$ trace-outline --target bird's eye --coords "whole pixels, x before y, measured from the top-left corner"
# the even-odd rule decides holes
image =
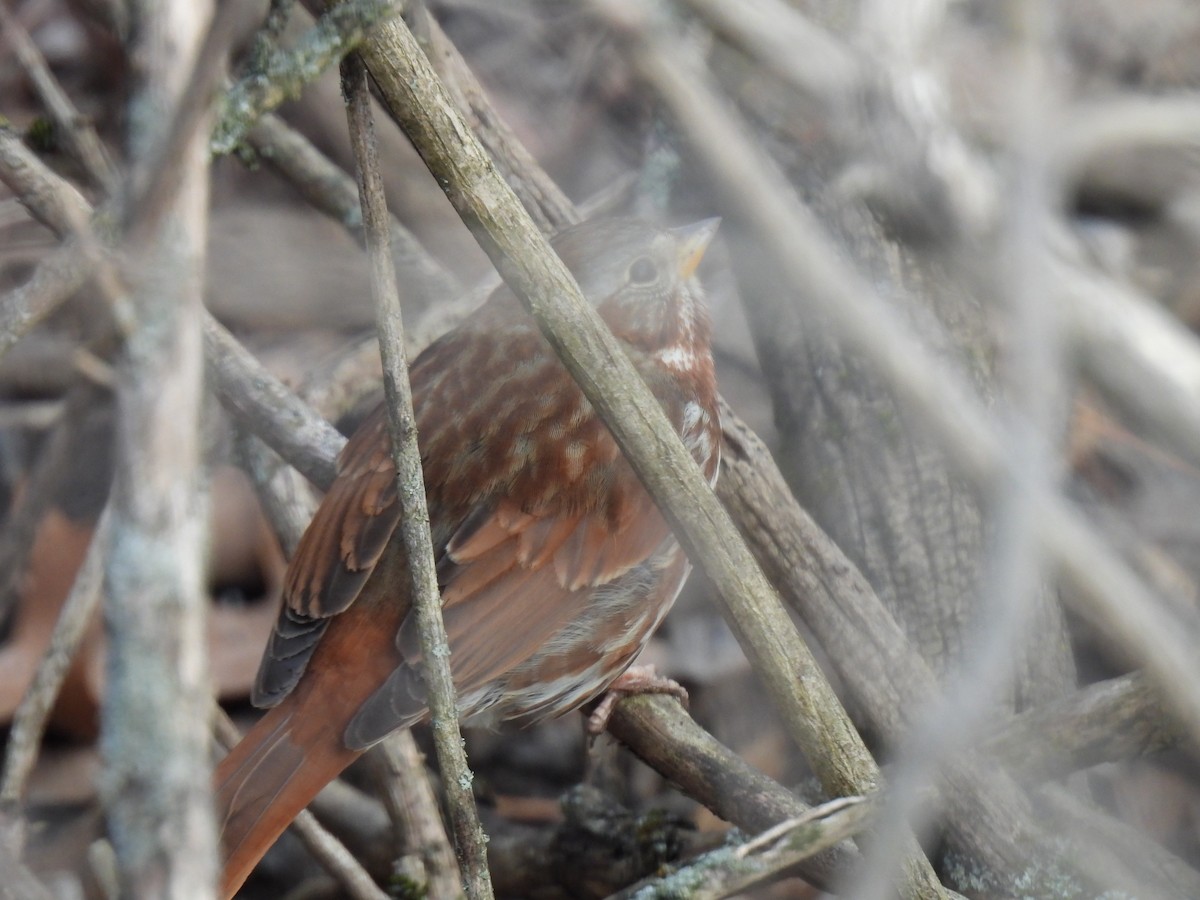
[[[636,259],[630,266],[628,273],[628,279],[631,284],[648,284],[654,282],[658,276],[658,269],[655,263],[648,257],[643,256]]]

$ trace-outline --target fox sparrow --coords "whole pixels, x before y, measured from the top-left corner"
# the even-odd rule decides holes
[[[429,347],[411,365],[410,374],[452,670],[462,715],[532,722],[575,709],[606,691],[630,665],[668,610],[691,568],[669,528],[603,424],[515,296],[500,286],[477,313]],[[371,744],[427,715],[416,626],[410,608],[402,542],[391,540],[400,514],[384,409],[380,406],[364,422],[340,455],[338,475],[297,548],[285,580],[285,602],[261,666],[253,700],[271,708],[219,766],[215,780],[226,856],[223,891],[231,896],[272,842],[314,795]],[[558,235],[552,244],[635,365],[711,482],[719,463],[719,429],[709,321],[692,274],[716,228],[715,219],[668,231],[633,219],[579,225]]]

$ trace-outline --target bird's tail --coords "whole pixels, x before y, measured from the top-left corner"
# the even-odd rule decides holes
[[[215,804],[224,861],[220,896],[226,900],[234,895],[264,854],[308,803],[364,751],[346,747],[346,728],[364,704],[401,661],[395,643],[395,635],[407,606],[396,602],[380,604],[371,595],[361,596],[351,607],[331,621],[293,690],[267,712],[218,765],[214,777]]]
[[[338,776],[362,752],[346,749],[343,738],[346,715],[336,708],[301,714],[295,694],[267,713],[218,766],[215,776],[215,799],[225,862],[222,877],[221,896],[228,899],[234,895],[260,859],[293,820],[326,784]]]

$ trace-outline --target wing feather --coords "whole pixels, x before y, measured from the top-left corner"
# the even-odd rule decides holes
[[[629,480],[628,513],[615,522],[603,511],[514,516],[501,505],[485,523],[474,522],[475,535],[458,544],[459,551],[449,555],[450,565],[444,569],[443,616],[451,650],[451,668],[459,695],[476,690],[525,662],[579,613],[595,587],[615,580],[646,560],[670,534],[668,526],[647,494],[637,485],[631,469],[622,474]],[[415,616],[410,613],[401,627],[399,645],[404,658],[414,665],[421,657]]]
[[[410,368],[453,674],[460,694],[475,691],[525,662],[576,615],[595,587],[613,581],[643,562],[670,533],[667,524],[541,335],[530,325],[508,332],[501,343],[526,380],[496,380],[495,360],[482,356],[497,328],[515,318],[494,300],[475,318],[430,347]],[[260,674],[261,692],[275,703],[294,686],[324,629],[316,624],[346,610],[362,593],[388,549],[400,515],[384,409],[381,405],[362,423],[339,457],[339,473],[300,543],[285,580],[285,607]],[[364,708],[354,739],[365,742],[411,720],[423,702],[417,664],[421,657],[414,616],[407,611],[395,640],[405,662]],[[406,589],[387,576],[387,597],[372,589],[371,602],[408,604]],[[402,580],[403,559],[385,563]],[[546,384],[555,384],[555,394],[543,394]]]

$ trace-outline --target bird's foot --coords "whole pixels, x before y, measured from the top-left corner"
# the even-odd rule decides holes
[[[686,709],[688,702],[688,692],[682,685],[672,679],[659,675],[653,665],[636,665],[629,668],[611,684],[605,694],[587,720],[587,733],[594,737],[604,732],[617,702],[630,695],[649,693],[669,694],[677,698]]]

